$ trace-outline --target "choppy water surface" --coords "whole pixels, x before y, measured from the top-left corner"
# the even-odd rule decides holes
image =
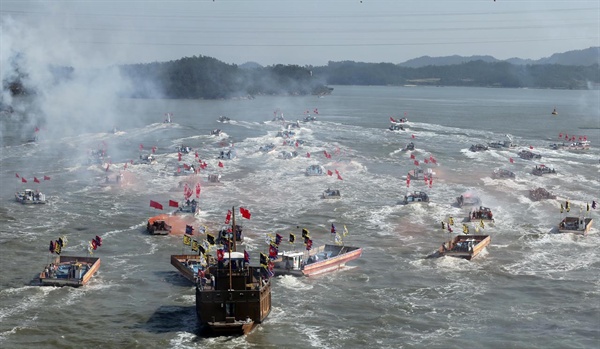
[[[560,203],[570,199],[575,216],[585,204],[597,199],[600,188],[600,100],[598,91],[574,91],[446,88],[337,87],[330,97],[259,97],[253,100],[197,101],[122,100],[117,107],[124,118],[118,134],[101,130],[75,135],[44,135],[37,144],[28,144],[8,132],[18,126],[18,116],[3,116],[3,145],[0,151],[1,174],[0,238],[2,269],[0,276],[0,346],[4,348],[219,348],[226,347],[353,348],[464,348],[591,348],[599,346],[600,310],[597,210],[590,212],[596,223],[588,237],[556,234]],[[363,256],[343,271],[312,278],[278,277],[274,279],[272,312],[267,321],[246,337],[201,339],[196,334],[194,289],[170,266],[169,255],[182,252],[181,236],[148,236],[144,231],[146,220],[159,212],[149,207],[150,199],[166,204],[183,196],[174,173],[178,162],[175,145],[191,145],[208,164],[202,175],[221,173],[224,185],[202,187],[198,225],[206,225],[211,232],[221,227],[228,208],[242,205],[252,212],[252,220],[244,220],[246,247],[256,261],[259,251],[266,251],[265,233],[299,233],[298,225],[309,229],[316,245],[331,241],[330,226],[348,226],[347,244],[364,248]],[[452,235],[440,230],[440,222],[453,216],[459,225],[468,210],[451,206],[457,196],[468,191],[476,192],[493,211],[497,222],[482,231],[492,236],[492,244],[474,261],[424,258]],[[89,240],[99,234],[105,241],[95,255],[103,258],[100,271],[85,288],[42,288],[28,285],[49,259],[47,244],[63,234],[70,240],[64,254],[85,255]],[[156,145],[157,165],[128,165],[125,183],[122,187],[101,185],[107,173],[99,166],[87,164],[86,152],[104,143],[112,160],[109,177],[117,174],[127,162]],[[270,121],[278,107],[290,121],[303,118],[303,111],[318,108],[318,122],[301,124],[296,137],[307,142],[296,149],[301,156],[286,161],[277,157],[282,150],[291,150],[276,135],[282,125]],[[404,175],[414,167],[411,152],[425,168],[424,159],[435,158],[433,187],[413,180],[408,190],[426,190],[432,199],[428,204],[405,206],[395,204],[407,191]],[[559,133],[588,137],[593,149],[584,153],[551,150],[548,145],[559,140]],[[32,208],[13,202],[14,190],[37,187],[47,194],[49,204]],[[502,140],[510,133],[521,147],[477,153],[467,151],[472,144]],[[555,200],[532,202],[527,190],[542,186],[559,197]],[[310,164],[319,164],[341,176],[307,177],[302,173]],[[389,118],[405,116],[411,121],[407,132],[388,132]],[[218,167],[217,154],[232,141],[238,156]],[[539,177],[530,174],[532,167],[541,163],[556,168],[557,176]],[[517,173],[514,180],[492,180],[491,171],[501,166]],[[544,157],[536,162],[519,159],[516,152],[532,147]],[[327,188],[340,189],[342,200],[321,200],[317,197]],[[258,148],[272,142],[278,146],[272,153],[261,153]],[[162,124],[163,113],[173,112],[173,125]],[[414,152],[400,151],[411,140],[417,145]],[[232,118],[231,124],[217,123],[219,114]],[[219,138],[208,134],[216,127],[225,131]],[[36,184],[32,180],[46,175],[52,179]],[[26,185],[19,181],[15,173],[30,179]],[[194,161],[194,154],[185,154],[182,161]],[[556,105],[560,116],[549,115]]]

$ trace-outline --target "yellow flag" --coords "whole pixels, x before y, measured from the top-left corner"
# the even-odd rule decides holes
[[[449,222],[447,222],[451,225],[454,225],[454,222],[453,217],[449,217]]]
[[[468,234],[469,232],[468,226],[465,224],[463,224],[463,232],[464,234]]]
[[[191,237],[187,235],[184,235],[183,238],[183,244],[186,245],[191,245]]]
[[[480,223],[481,228],[485,228],[485,225],[483,219],[482,220],[481,218]]]
[[[561,204],[560,209],[560,213],[563,213],[564,209],[564,207],[562,203]]]
[[[198,246],[199,246],[197,241],[196,240],[192,240],[192,244],[191,247],[192,251],[198,251]]]
[[[343,235],[344,237],[348,234],[348,230],[345,224],[344,226],[344,231]]]

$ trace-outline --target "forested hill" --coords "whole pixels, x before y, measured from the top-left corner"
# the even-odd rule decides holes
[[[325,86],[322,81],[312,75],[312,71],[308,68],[295,65],[277,65],[266,67],[255,67],[251,69],[244,69],[232,64],[227,64],[211,57],[195,56],[168,62],[126,65],[120,67],[123,75],[129,77],[134,84],[135,90],[132,97],[153,98],[164,98],[213,99],[242,97],[251,98],[256,95],[292,95],[325,94],[330,93],[330,89]]]
[[[573,66],[553,64],[529,65],[516,65],[505,62],[486,62],[479,60],[454,65],[438,66],[433,65],[417,68],[409,68],[390,63],[364,63],[348,61],[340,62],[329,62],[327,66],[312,68],[315,75],[323,77],[327,84],[336,85],[424,85],[447,86],[473,86],[523,88],[586,89],[597,89],[600,85],[600,72],[598,64],[587,66]]]

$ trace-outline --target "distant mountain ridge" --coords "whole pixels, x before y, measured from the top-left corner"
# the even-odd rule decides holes
[[[438,57],[423,56],[409,60],[398,65],[402,67],[415,68],[419,68],[427,66],[440,66],[455,65],[473,61],[482,61],[490,63],[497,62],[506,62],[517,65],[532,65],[555,64],[575,66],[590,66],[594,64],[600,64],[600,47],[591,47],[586,49],[569,51],[562,53],[556,53],[549,57],[542,58],[537,60],[516,58],[511,58],[504,60],[500,60],[488,55],[462,56],[457,55]]]

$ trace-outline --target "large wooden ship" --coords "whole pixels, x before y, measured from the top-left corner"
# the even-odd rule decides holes
[[[39,275],[38,280],[40,286],[65,286],[78,287],[86,285],[92,277],[98,270],[101,262],[100,258],[96,257],[68,256],[58,255],[51,261]]]
[[[247,334],[258,324],[262,323],[267,317],[271,310],[271,281],[269,272],[262,266],[256,267],[250,266],[244,252],[236,252],[236,240],[231,238],[228,242],[228,252],[217,252],[217,264],[210,265],[200,281],[196,283],[196,311],[202,334],[209,336],[232,335],[242,335]],[[235,214],[233,214],[232,227],[235,227]]]

